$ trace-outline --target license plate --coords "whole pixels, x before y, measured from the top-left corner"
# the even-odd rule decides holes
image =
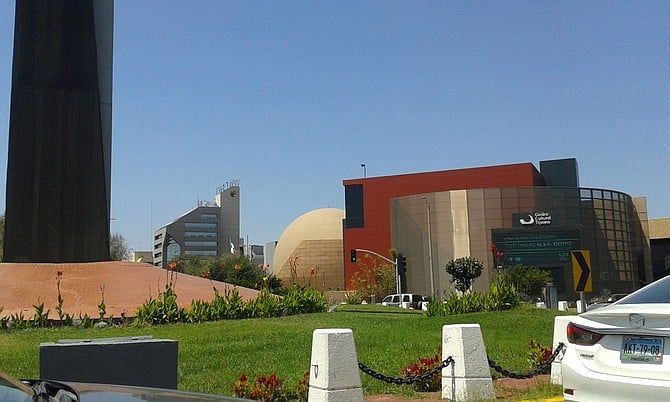
[[[628,337],[623,339],[620,354],[620,358],[621,362],[628,363],[661,364],[664,350],[664,338],[643,337],[643,338]]]

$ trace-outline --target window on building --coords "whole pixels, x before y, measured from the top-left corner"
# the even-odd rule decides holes
[[[188,247],[217,247],[218,243],[217,241],[185,241],[185,246]]]
[[[188,238],[216,238],[217,236],[217,232],[209,232],[191,231],[187,231],[183,234]]]
[[[346,228],[357,228],[364,227],[364,209],[363,184],[357,184],[355,185],[349,185],[345,186],[345,205],[346,217],[345,222]]]
[[[183,252],[187,255],[208,256],[217,256],[217,251],[215,250],[188,250]]]
[[[217,228],[217,223],[213,223],[193,222],[188,222],[183,225],[187,229],[213,229]]]
[[[218,214],[207,213],[203,213],[202,215],[201,213],[201,219],[206,220],[218,220]]]

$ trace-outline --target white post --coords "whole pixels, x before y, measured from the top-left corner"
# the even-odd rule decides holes
[[[360,402],[364,401],[352,329],[316,329],[313,333],[308,398],[308,402]]]
[[[453,401],[466,401],[495,399],[495,395],[486,352],[479,324],[462,324],[458,325],[443,325],[442,340],[442,355],[443,361],[451,355],[455,362],[442,370],[442,399],[449,399]]]
[[[575,316],[571,315],[572,316],[556,316],[554,321],[553,344],[553,350],[555,350],[561,342],[567,346],[568,344],[566,329],[568,324]],[[561,352],[551,364],[551,384],[562,384],[561,362],[565,352]]]

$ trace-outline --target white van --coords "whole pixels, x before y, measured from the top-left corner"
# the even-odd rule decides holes
[[[422,309],[423,303],[428,301],[427,297],[416,294],[393,294],[385,296],[381,303],[384,306],[391,306],[412,309]]]

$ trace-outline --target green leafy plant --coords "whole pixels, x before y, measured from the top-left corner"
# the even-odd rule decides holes
[[[297,285],[293,285],[286,290],[286,291],[280,302],[282,309],[282,315],[291,315],[323,312],[327,311],[328,303],[324,293],[313,289],[309,287],[301,287]]]
[[[446,266],[446,272],[452,276],[451,282],[455,285],[456,289],[464,293],[470,290],[473,281],[481,275],[483,270],[483,264],[477,259],[470,257],[463,257],[448,262]]]
[[[345,295],[345,302],[352,305],[359,304],[363,303],[364,297],[361,293],[357,291],[352,291],[354,292],[346,292]]]
[[[31,321],[32,321],[33,326],[38,327],[46,327],[48,324],[48,318],[50,311],[50,309],[44,310],[44,303],[38,304],[32,304],[34,311],[34,315]]]
[[[100,286],[101,294],[101,300],[99,304],[98,305],[98,310],[100,318],[100,320],[102,320],[106,314],[106,305],[104,301],[105,284],[104,286],[104,284]]]
[[[9,319],[7,323],[7,327],[11,329],[25,329],[30,327],[30,321],[24,317],[23,311],[17,313],[11,314]]]
[[[530,296],[535,297],[540,296],[542,287],[546,286],[548,282],[552,281],[552,277],[550,273],[537,267],[531,267],[523,265],[516,265],[506,270],[504,275],[516,288],[520,293],[524,293]]]
[[[449,315],[482,312],[506,310],[520,305],[520,297],[514,286],[504,277],[498,277],[490,284],[490,292],[472,292],[461,294],[452,294],[442,302],[431,300],[428,305],[426,315],[431,316],[445,316]]]

